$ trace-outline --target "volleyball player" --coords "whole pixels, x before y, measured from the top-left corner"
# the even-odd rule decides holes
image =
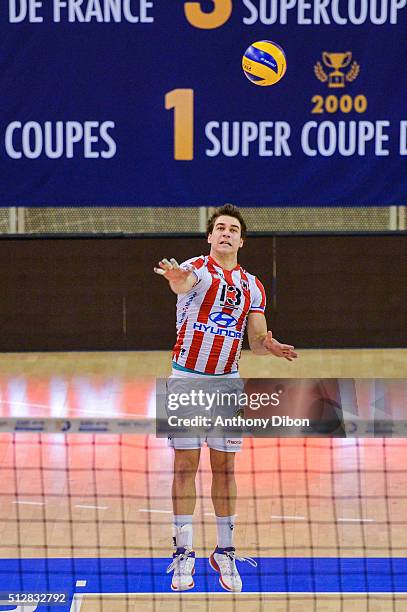
[[[273,355],[291,361],[297,357],[293,346],[278,342],[268,330],[264,313],[266,304],[264,287],[258,279],[240,266],[237,261],[238,251],[242,247],[246,234],[246,225],[240,212],[235,206],[228,204],[216,210],[207,223],[207,240],[210,246],[210,254],[193,258],[179,265],[175,259],[162,259],[154,270],[168,281],[171,289],[177,296],[177,339],[173,351],[173,369],[171,378],[204,377],[220,376],[224,379],[238,377],[238,365],[243,337],[246,326],[250,348],[255,355]],[[234,560],[247,560],[236,556],[233,540],[236,500],[236,485],[234,473],[235,453],[241,450],[242,437],[183,438],[173,436],[168,443],[174,448],[174,474],[172,490],[174,518],[173,531],[175,550],[168,572],[174,570],[171,588],[177,591],[190,589],[194,587],[193,517],[196,501],[195,479],[199,463],[201,447],[205,441],[209,447],[212,473],[212,487],[211,492],[217,524],[217,545],[209,560],[211,567],[220,573],[220,584],[226,591],[242,591],[242,582]],[[237,333],[227,334],[217,331],[225,328],[225,315],[228,327]]]

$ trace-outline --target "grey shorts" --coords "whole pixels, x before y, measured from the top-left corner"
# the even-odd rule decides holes
[[[177,450],[184,450],[199,449],[206,443],[208,447],[221,452],[237,452],[241,450],[243,442],[242,437],[238,438],[201,437],[189,438],[181,437],[183,438],[168,436],[168,446]]]
[[[180,437],[168,435],[168,446],[177,450],[185,450],[200,449],[206,443],[208,447],[221,452],[238,452],[242,449],[243,441],[242,436],[234,436],[216,437],[210,436]],[[185,372],[181,372],[174,369],[169,379],[174,379],[197,378],[197,375]],[[231,375],[225,375],[224,379],[234,379],[239,378],[238,374]],[[213,377],[208,377],[200,375],[207,380],[213,380]]]

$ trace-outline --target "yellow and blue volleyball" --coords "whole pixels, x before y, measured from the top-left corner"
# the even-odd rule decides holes
[[[261,86],[268,86],[273,85],[279,81],[284,75],[286,71],[286,58],[283,50],[277,43],[270,41],[264,40],[255,42],[247,49],[242,58],[242,65],[244,73],[249,80],[255,84]]]

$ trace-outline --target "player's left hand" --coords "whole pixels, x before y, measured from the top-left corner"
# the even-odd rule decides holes
[[[298,353],[295,353],[294,346],[281,343],[277,340],[273,338],[271,331],[268,331],[266,337],[264,338],[263,345],[266,350],[272,354],[277,357],[282,357],[288,360],[288,361],[292,361],[298,357]]]

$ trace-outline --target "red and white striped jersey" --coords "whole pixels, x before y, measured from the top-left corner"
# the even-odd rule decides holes
[[[201,374],[216,375],[228,374],[237,371],[244,333],[249,312],[264,312],[266,303],[264,287],[257,278],[238,265],[232,271],[225,270],[210,256],[202,256],[184,261],[181,267],[193,270],[197,280],[194,286],[188,293],[178,295],[177,306],[177,340],[173,350],[173,360],[175,369],[194,371]]]

